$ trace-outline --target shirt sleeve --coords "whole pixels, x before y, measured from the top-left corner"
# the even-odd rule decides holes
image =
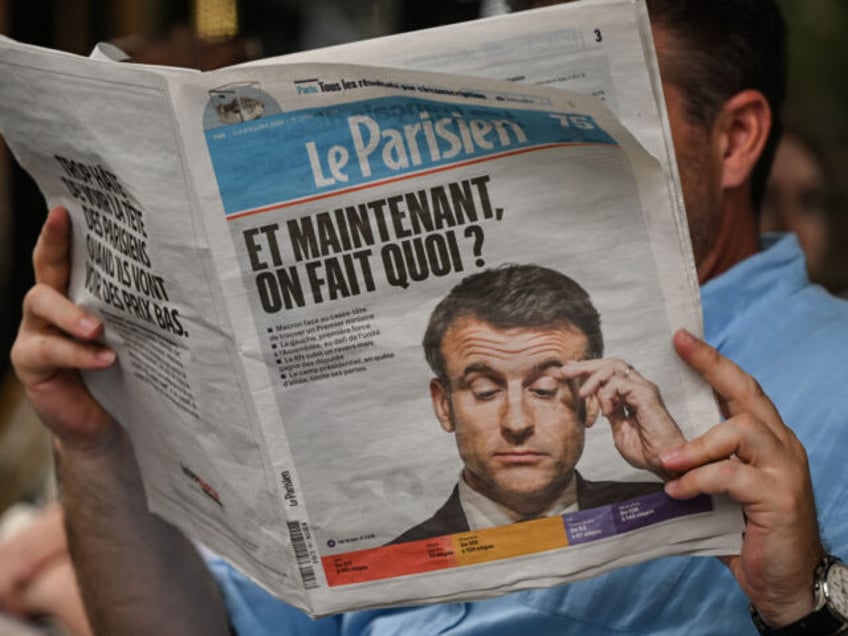
[[[226,605],[231,626],[237,636],[340,636],[340,617],[328,617],[320,619],[313,619],[301,611],[274,597],[217,556],[209,556],[206,561],[220,589]]]

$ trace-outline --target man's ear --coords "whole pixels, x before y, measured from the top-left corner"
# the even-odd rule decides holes
[[[600,406],[596,397],[593,393],[585,399],[585,415],[584,426],[589,429],[594,424],[598,417],[600,412]]]
[[[430,383],[430,394],[434,412],[443,430],[450,433],[454,432],[453,420],[451,413],[450,394],[439,379],[433,378]]]
[[[736,94],[725,103],[715,122],[714,133],[717,137],[717,150],[721,152],[722,178],[722,187],[727,190],[739,187],[748,181],[767,141],[772,123],[772,113],[766,97],[759,91],[749,89]]]

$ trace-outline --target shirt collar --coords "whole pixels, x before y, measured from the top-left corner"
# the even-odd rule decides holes
[[[471,530],[476,530],[510,524],[520,521],[525,520],[525,517],[494,501],[470,487],[461,475],[457,486],[461,505]],[[560,515],[578,510],[577,497],[577,479],[573,477],[559,498],[538,516],[543,517]]]

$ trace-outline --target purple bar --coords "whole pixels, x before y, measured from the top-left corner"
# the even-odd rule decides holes
[[[585,543],[617,534],[617,530],[611,505],[600,507],[584,510],[563,515],[568,540],[569,544],[576,544]]]
[[[678,517],[711,511],[713,507],[711,498],[706,495],[683,501],[675,500],[667,496],[663,491],[654,493],[611,505],[568,513],[562,516],[569,544],[580,544],[612,536]]]
[[[705,495],[682,501],[673,499],[661,491],[613,505],[613,514],[618,533],[626,532],[678,517],[699,513],[707,512],[713,509],[711,497]]]

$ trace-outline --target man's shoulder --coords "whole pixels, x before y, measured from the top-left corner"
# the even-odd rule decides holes
[[[741,328],[730,334],[728,356],[744,366],[750,365],[750,371],[760,380],[766,379],[775,371],[783,376],[801,374],[809,378],[815,377],[826,384],[842,382],[848,365],[848,301],[833,296],[818,286],[811,285],[774,303],[769,313],[764,313],[756,320],[750,320]]]
[[[837,377],[844,377],[848,355],[848,301],[836,297],[809,281],[803,256],[796,239],[791,236],[773,236],[766,241],[766,249],[703,286],[702,291],[706,335],[708,341],[754,376],[768,389],[774,392],[772,398],[783,398],[782,391],[789,388],[792,395],[808,381],[819,386],[833,387]]]
[[[461,504],[457,485],[453,490],[447,501],[436,512],[433,516],[421,523],[411,528],[390,542],[389,545],[421,540],[462,532],[468,532],[470,528]]]

